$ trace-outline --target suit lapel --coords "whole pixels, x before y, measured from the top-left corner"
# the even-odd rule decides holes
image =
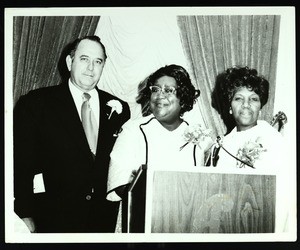
[[[99,123],[98,138],[98,144],[101,139],[101,135],[105,129],[108,125],[108,116],[111,110],[111,109],[107,104],[107,103],[109,100],[103,91],[102,91],[97,88],[96,89],[97,91],[99,96],[100,114],[99,119],[100,119]]]
[[[73,145],[78,145],[78,147],[92,159],[92,157],[87,140],[85,135],[79,115],[77,110],[72,96],[69,89],[68,84],[61,85],[61,90],[57,94],[57,107],[57,113],[60,117],[62,121],[62,124],[65,128],[65,133],[69,134],[70,142],[75,144]]]
[[[92,156],[82,125],[81,121],[70,91],[67,83],[62,85],[60,85],[61,90],[57,92],[55,105],[57,108],[57,115],[60,116],[62,126],[66,127],[65,128],[65,133],[69,134],[70,142],[77,146],[92,160]],[[113,117],[108,120],[108,116],[111,112],[111,108],[106,104],[110,100],[110,96],[96,87],[99,97],[100,112],[99,119],[98,141],[97,144],[97,155],[100,148],[99,143],[106,145],[107,142],[105,138],[108,138],[107,134],[113,129],[110,121]]]
[[[110,113],[110,108],[107,104],[108,101],[107,96],[103,95],[105,94],[97,88],[95,89],[97,90],[99,97],[100,113],[99,120],[100,118],[99,124],[99,128],[101,128],[103,126],[107,125],[108,117],[109,111]]]

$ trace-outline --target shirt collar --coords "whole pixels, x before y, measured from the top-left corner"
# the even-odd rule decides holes
[[[72,96],[75,96],[77,98],[82,98],[82,94],[85,93],[89,93],[91,96],[91,98],[97,98],[97,90],[95,88],[89,91],[84,92],[77,87],[72,83],[71,79],[70,78],[68,82],[69,86]]]

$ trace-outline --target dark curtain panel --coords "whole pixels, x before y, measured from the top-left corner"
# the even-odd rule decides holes
[[[79,37],[86,35],[93,35],[96,29],[100,17],[80,16],[45,16],[41,17],[35,16],[15,16],[13,22],[14,22],[13,39],[13,90],[14,104],[18,100],[20,96],[33,89],[49,86],[58,85],[62,80],[63,75],[66,71],[63,52],[66,45]]]
[[[212,128],[216,134],[222,135],[227,131],[222,120],[217,112],[211,105],[211,94],[214,87],[215,79],[217,74],[232,66],[246,66],[257,69],[259,74],[263,75],[270,83],[269,102],[263,107],[261,119],[270,121],[273,114],[275,88],[277,57],[279,34],[280,16],[262,16],[258,15],[246,16],[178,16],[178,22],[183,48],[189,64],[191,75],[197,88],[202,92],[198,104],[207,127]]]

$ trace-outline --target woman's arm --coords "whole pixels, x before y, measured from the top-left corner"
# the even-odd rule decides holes
[[[116,142],[110,155],[111,158],[109,168],[107,188],[107,199],[113,201],[117,201],[121,200],[121,196],[124,191],[125,185],[130,183],[134,176],[133,172],[138,169],[141,164],[141,156],[143,153],[140,143],[140,132],[137,126],[133,122],[129,121],[123,127],[123,129],[118,138]]]

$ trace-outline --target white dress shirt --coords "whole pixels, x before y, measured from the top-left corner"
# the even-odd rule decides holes
[[[82,98],[83,93],[87,93],[90,94],[91,97],[89,101],[90,102],[90,106],[92,110],[96,120],[98,126],[99,126],[100,108],[99,101],[100,103],[99,96],[96,89],[92,89],[92,90],[88,92],[84,92],[78,88],[73,84],[71,80],[69,80],[69,88],[74,101],[80,118],[81,120],[81,108],[83,101],[83,96]]]

